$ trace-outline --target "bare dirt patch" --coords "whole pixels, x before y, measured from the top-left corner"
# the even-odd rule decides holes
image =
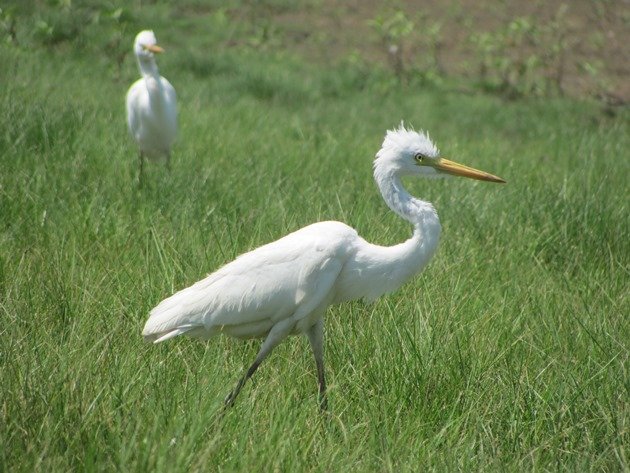
[[[341,2],[332,0],[314,0],[297,6],[281,2],[263,2],[244,13],[242,9],[237,15],[251,15],[248,19],[267,24],[269,35],[282,35],[282,46],[315,61],[333,63],[356,53],[368,61],[387,62],[387,52],[370,22],[379,15],[386,15],[395,10],[402,11],[415,25],[414,30],[404,41],[404,61],[408,65],[425,63],[428,55],[425,29],[440,23],[438,56],[440,71],[449,76],[476,79],[479,75],[481,59],[478,46],[470,39],[481,33],[501,31],[516,19],[525,18],[535,27],[549,24],[563,8],[564,12],[557,26],[563,37],[561,92],[574,96],[596,96],[610,103],[627,103],[630,99],[630,0],[593,1],[589,0],[576,0],[564,2],[557,0],[526,2],[510,0],[502,1],[440,0],[384,2],[372,0],[353,0]],[[536,46],[541,56],[555,46],[543,43]],[[542,67],[539,74],[557,75],[559,68],[554,65],[552,71]]]

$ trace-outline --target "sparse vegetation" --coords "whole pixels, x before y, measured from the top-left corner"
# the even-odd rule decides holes
[[[509,22],[504,28],[472,34],[471,41],[476,46],[479,57],[479,73],[480,83],[488,90],[495,90],[510,97],[523,96],[539,96],[562,95],[564,91],[563,83],[566,69],[567,29],[565,22],[567,6],[563,4],[549,22],[540,22],[531,17],[518,17]]]
[[[403,10],[397,9],[396,10],[378,15],[372,20],[369,23],[377,34],[387,55],[389,63],[394,73],[401,83],[406,82],[406,68],[404,59],[406,46],[405,41],[413,31],[415,25],[413,21],[409,19]]]

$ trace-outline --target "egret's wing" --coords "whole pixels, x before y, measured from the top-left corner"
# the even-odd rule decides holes
[[[161,82],[164,93],[164,98],[166,103],[176,111],[177,99],[176,92],[174,88],[170,82],[164,77],[160,77]]]
[[[160,78],[162,86],[164,102],[165,118],[168,120],[171,131],[173,133],[172,138],[174,139],[177,132],[177,98],[175,89],[167,79],[163,77]]]
[[[175,330],[204,328],[208,332],[227,326],[246,326],[250,324],[258,330],[266,321],[270,326],[288,317],[294,317],[296,321],[308,315],[324,301],[329,294],[345,261],[348,246],[344,240],[344,235],[339,235],[334,232],[305,231],[313,228],[307,227],[282,239],[259,248],[243,255],[206,278],[166,299],[153,309],[143,331],[145,338],[155,340]]]
[[[126,97],[127,124],[131,134],[135,139],[140,126],[140,115],[138,109],[139,94],[142,90],[143,83],[143,79],[140,79],[133,84],[128,91]]]

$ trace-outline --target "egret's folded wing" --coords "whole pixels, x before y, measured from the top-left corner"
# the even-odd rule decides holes
[[[137,109],[139,105],[139,94],[141,93],[143,84],[143,79],[138,80],[129,89],[126,96],[126,100],[127,122],[130,134],[135,138],[140,126],[139,117],[139,113]]]
[[[294,316],[298,319],[307,315],[319,305],[329,293],[343,265],[344,253],[342,246],[323,239],[318,235],[301,234],[296,237],[296,233],[243,255],[202,280],[164,300],[152,310],[143,332],[144,337],[152,341],[162,337],[174,330],[183,329],[190,331],[200,327],[210,332],[214,327],[243,325],[266,321],[272,324],[287,317]]]

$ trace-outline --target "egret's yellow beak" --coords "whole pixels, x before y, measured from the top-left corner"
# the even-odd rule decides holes
[[[480,180],[501,183],[505,183],[505,180],[497,176],[451,161],[440,157],[434,165],[434,166],[438,171],[449,174],[459,176]]]
[[[162,53],[166,51],[161,47],[157,45],[143,45],[143,48],[154,53]]]

